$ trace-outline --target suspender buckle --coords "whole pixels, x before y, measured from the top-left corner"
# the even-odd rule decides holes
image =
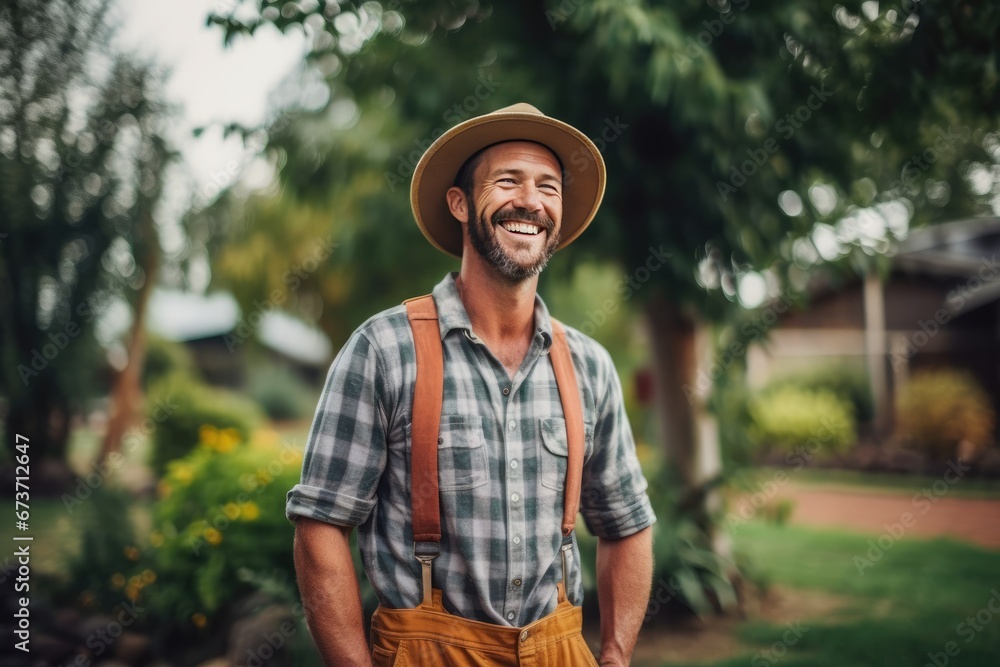
[[[572,548],[572,533],[569,535],[563,537],[562,545],[560,550],[561,552],[562,578],[563,588],[568,596],[568,562],[569,554]]]
[[[440,544],[437,542],[414,542],[414,554],[416,559],[421,563],[422,575],[423,604],[429,605],[433,603],[432,592],[432,561],[440,554]]]

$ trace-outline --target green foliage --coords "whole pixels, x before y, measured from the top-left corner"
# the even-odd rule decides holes
[[[189,351],[182,344],[153,335],[148,335],[146,351],[141,380],[143,388],[148,391],[152,387],[167,378],[174,375],[193,376],[195,372],[193,360]]]
[[[986,446],[991,440],[995,423],[995,416],[988,397],[978,383],[968,373],[947,369],[916,373],[897,395],[896,418],[896,433],[899,438],[940,461],[955,457],[962,442],[967,442],[971,453]]]
[[[685,606],[700,617],[733,610],[738,603],[735,589],[732,582],[740,570],[739,566],[716,554],[711,544],[693,519],[675,518],[667,523],[658,515],[658,527],[654,540],[655,567],[654,574],[654,595],[647,610],[647,618],[659,610],[659,605],[664,604],[655,597],[657,592],[662,589],[671,599]]]
[[[315,407],[317,398],[314,391],[292,370],[285,366],[262,361],[250,365],[248,382],[245,393],[260,405],[269,418],[275,420],[287,420],[298,419],[310,415]]]
[[[849,401],[853,407],[853,411],[856,422],[861,423],[872,420],[874,412],[869,380],[863,368],[846,364],[832,364],[776,379],[769,384],[770,388],[786,387],[790,386],[808,390],[828,390],[841,399]]]
[[[9,401],[4,447],[13,447],[16,434],[32,434],[33,460],[63,457],[70,423],[84,401],[100,394],[101,386],[93,380],[106,366],[105,356],[95,336],[95,324],[110,303],[133,305],[143,287],[151,284],[160,253],[153,213],[159,202],[165,170],[174,154],[164,138],[169,109],[159,96],[160,75],[152,65],[134,61],[115,52],[108,0],[54,0],[43,5],[25,0],[12,0],[0,6],[0,110],[0,307],[4,313],[0,327],[0,393]]]
[[[276,197],[251,202],[282,246],[311,223],[279,229],[295,216],[279,215],[279,208],[313,219],[317,211],[330,210],[335,238],[343,240],[345,256],[372,284],[352,280],[346,292],[330,286],[355,316],[355,302],[371,311],[370,297],[395,303],[413,289],[394,275],[403,248],[419,271],[435,257],[409,223],[407,191],[413,164],[432,138],[465,118],[523,100],[595,137],[608,165],[607,195],[597,221],[566,255],[612,257],[630,270],[643,264],[652,246],[674,255],[641,292],[642,301],[659,291],[710,319],[728,313],[736,299],[735,283],[746,270],[769,268],[784,285],[801,272],[792,251],[796,238],[807,242],[816,222],[834,225],[843,217],[902,198],[912,202],[917,223],[990,211],[990,195],[970,186],[969,164],[994,164],[982,141],[997,126],[1000,90],[992,49],[1000,11],[958,12],[934,3],[912,3],[905,9],[881,4],[874,16],[836,0],[804,4],[719,2],[645,3],[592,0],[538,3],[523,0],[485,5],[474,0],[429,0],[405,3],[341,2],[335,22],[317,4],[280,13],[244,4],[211,18],[228,39],[264,26],[323,25],[309,59],[333,91],[327,107],[280,118],[269,133],[269,146],[281,166]],[[843,233],[843,252],[864,268],[892,234],[883,228],[868,236]],[[913,178],[910,160],[941,141],[936,159]],[[778,192],[798,193],[802,210],[787,214],[775,205]],[[263,259],[266,243],[237,237],[234,246]],[[239,282],[267,295],[262,278],[264,272],[246,271]],[[820,185],[833,195],[818,201],[809,190]]]
[[[150,395],[149,406],[156,406],[160,401],[173,407],[166,419],[159,423],[152,435],[153,450],[150,463],[157,475],[162,475],[168,463],[187,455],[202,438],[201,432],[207,426],[219,433],[217,437],[232,441],[246,441],[254,427],[262,420],[260,409],[254,402],[240,395],[221,389],[207,386],[192,378],[174,375],[157,385]]]
[[[790,386],[780,386],[764,393],[751,401],[749,410],[753,418],[751,435],[758,446],[766,450],[773,448],[787,452],[807,443],[814,443],[819,446],[817,454],[821,456],[844,451],[856,441],[855,423],[851,404],[828,390],[813,390]]]
[[[691,497],[681,497],[678,493],[679,486],[668,470],[650,477],[649,495],[657,517],[657,522],[654,526],[654,577],[653,592],[645,619],[650,622],[665,606],[678,605],[700,616],[731,610],[737,606],[737,596],[732,582],[741,569],[738,565],[716,554],[710,538],[700,526],[709,525],[700,514],[705,504]],[[722,480],[716,480],[701,490],[707,493]]]
[[[719,376],[713,387],[708,406],[717,421],[719,430],[719,443],[726,471],[751,464],[758,449],[749,428],[753,420],[750,410],[751,394],[746,385],[744,364],[742,363]]]
[[[784,498],[773,502],[770,502],[762,507],[760,511],[760,516],[767,521],[779,526],[787,524],[794,512],[796,504],[794,500]]]
[[[108,612],[124,602],[141,600],[145,589],[155,583],[156,577],[149,555],[143,552],[131,514],[134,501],[125,490],[101,486],[76,511],[73,520],[79,525],[80,549],[66,560],[64,578],[60,583],[60,597],[69,598],[85,610]]]
[[[150,542],[157,548],[155,569],[159,583],[150,601],[158,612],[182,626],[212,629],[224,608],[255,588],[254,583],[292,572],[293,525],[284,517],[285,493],[297,482],[301,466],[301,452],[287,443],[280,443],[277,434],[268,431],[256,433],[251,442],[226,440],[208,431],[204,440],[185,458],[171,462],[159,486],[160,499],[154,509],[154,528]]]

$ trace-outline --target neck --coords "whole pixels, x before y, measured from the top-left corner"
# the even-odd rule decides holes
[[[456,280],[462,300],[470,319],[474,332],[480,337],[488,341],[501,341],[531,338],[534,326],[534,304],[538,278],[534,276],[518,283],[509,283],[491,267],[480,263],[463,260],[459,276]]]

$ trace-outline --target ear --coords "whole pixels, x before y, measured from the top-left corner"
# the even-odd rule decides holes
[[[451,213],[460,223],[465,224],[468,220],[468,202],[464,192],[460,188],[453,186],[446,193],[446,200]]]

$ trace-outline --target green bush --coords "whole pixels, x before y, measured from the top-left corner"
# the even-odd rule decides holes
[[[169,462],[180,458],[189,453],[200,440],[202,427],[213,427],[224,439],[246,441],[254,427],[260,423],[263,417],[256,403],[240,395],[224,390],[208,386],[190,378],[174,375],[159,383],[151,393],[148,405],[153,406],[169,405],[171,409],[166,419],[159,423],[152,435],[153,450],[150,463],[157,476],[161,476]]]
[[[246,393],[261,406],[269,418],[276,420],[284,420],[299,419],[311,415],[315,407],[318,398],[305,382],[293,371],[285,366],[264,362],[251,365]]]
[[[149,554],[139,542],[131,513],[136,504],[125,490],[105,486],[96,489],[90,497],[84,500],[72,520],[80,524],[81,541],[79,550],[67,558],[62,580],[58,586],[57,596],[64,602],[77,605],[85,610],[106,612],[128,601],[139,602],[143,597],[144,589],[154,584],[156,577]]]
[[[861,423],[870,421],[874,415],[874,409],[869,380],[863,369],[848,364],[838,364],[818,367],[814,369],[775,379],[768,385],[769,389],[791,386],[808,390],[828,390],[841,399],[849,401],[852,406],[856,422]]]
[[[896,416],[896,434],[902,440],[939,460],[955,457],[960,444],[964,441],[973,452],[982,448],[991,441],[996,417],[985,392],[969,374],[953,370],[936,370],[916,373],[897,395]]]
[[[817,455],[841,452],[850,447],[856,440],[854,412],[850,403],[827,390],[810,390],[788,385],[766,391],[750,402],[750,413],[753,419],[750,432],[757,445],[765,450],[773,448],[787,452],[807,443],[818,444]]]
[[[182,344],[170,341],[150,334],[147,339],[147,346],[142,373],[142,387],[147,390],[163,380],[174,375],[193,376],[195,372],[193,360],[189,351]]]
[[[156,549],[155,571],[159,584],[151,590],[150,603],[158,613],[182,626],[216,630],[224,618],[227,606],[256,589],[256,582],[292,573],[293,525],[284,517],[285,493],[298,481],[302,459],[300,450],[281,442],[273,431],[257,433],[251,443],[233,442],[210,428],[203,431],[204,438],[187,457],[171,462],[159,485],[159,499],[153,510],[154,529],[149,540]]]
[[[715,416],[719,430],[719,441],[725,471],[731,471],[740,467],[752,464],[757,448],[756,443],[750,435],[748,426],[752,421],[750,410],[751,394],[740,377],[738,381],[729,381],[719,382],[713,389],[709,403],[709,408]]]

